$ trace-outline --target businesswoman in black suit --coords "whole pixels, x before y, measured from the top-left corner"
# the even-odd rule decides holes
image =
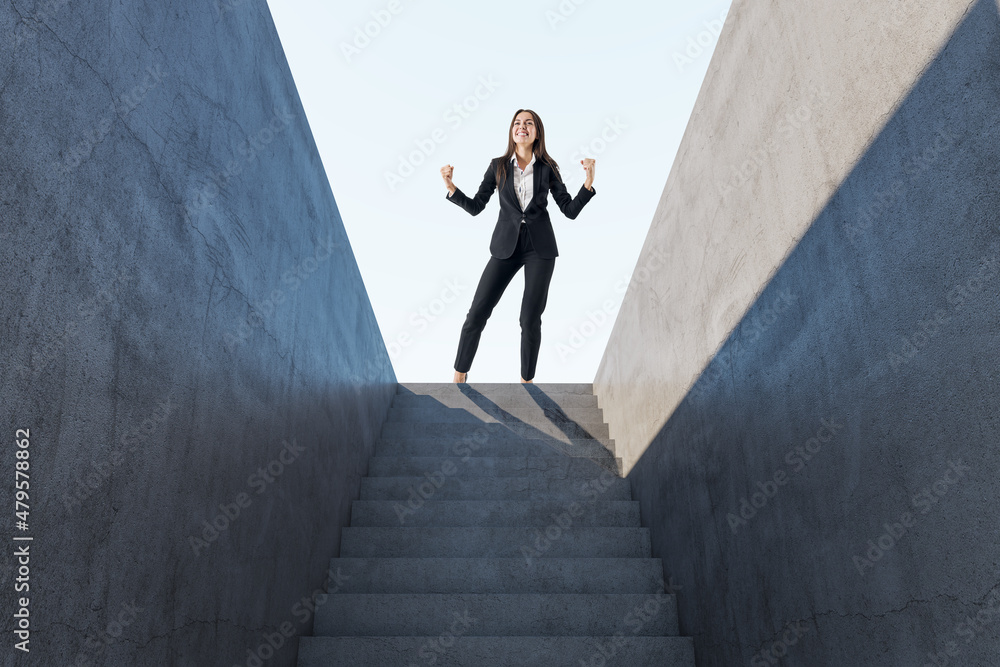
[[[580,160],[586,172],[585,182],[574,199],[568,194],[556,163],[546,151],[543,123],[535,112],[521,108],[514,115],[508,136],[508,146],[504,155],[493,159],[475,196],[470,198],[452,183],[453,167],[448,164],[440,170],[448,190],[447,198],[474,216],[483,210],[495,189],[499,190],[500,212],[490,245],[491,256],[483,273],[461,332],[455,364],[454,382],[465,382],[487,320],[516,272],[523,266],[525,270],[525,284],[520,313],[521,338],[520,359],[522,384],[533,381],[541,339],[541,316],[546,304],[548,289],[558,251],[546,204],[549,190],[564,216],[573,220],[596,193],[593,187],[595,159]]]

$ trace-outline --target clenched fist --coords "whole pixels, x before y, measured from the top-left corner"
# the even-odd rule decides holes
[[[451,165],[447,165],[442,167],[440,171],[445,183],[448,190],[450,194],[454,194],[457,189],[452,180],[453,168]]]
[[[596,160],[589,158],[587,158],[580,161],[584,168],[586,175],[584,186],[586,189],[590,190],[594,179],[595,166]]]

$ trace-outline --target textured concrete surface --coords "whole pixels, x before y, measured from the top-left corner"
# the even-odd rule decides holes
[[[399,385],[392,409],[397,419],[386,422],[359,499],[353,502],[351,526],[342,529],[341,552],[329,565],[334,577],[316,613],[315,636],[300,642],[299,665],[542,665],[693,665],[693,643],[677,635],[677,603],[673,581],[664,579],[661,562],[650,557],[649,531],[641,526],[637,506],[617,468],[605,467],[610,452],[593,440],[605,457],[562,455],[541,438],[523,439],[509,434],[520,427],[542,435],[552,425],[560,430],[602,424],[598,406],[553,407],[555,397],[588,396],[587,387],[559,385],[525,388],[509,385]],[[459,443],[478,449],[442,457],[440,441],[426,438],[427,433],[444,426]],[[435,406],[416,397],[442,397],[449,405]],[[453,419],[458,412],[481,416],[482,421]],[[386,456],[386,433],[397,446]],[[505,429],[489,440],[490,426]],[[397,401],[420,407],[399,408]]]
[[[429,470],[440,469],[453,464],[457,469],[460,464],[476,471],[477,475],[484,477],[499,477],[520,476],[544,478],[571,478],[586,473],[597,476],[602,470],[610,469],[616,472],[621,470],[608,466],[609,459],[592,459],[587,457],[545,456],[513,456],[491,457],[483,456],[466,458],[457,456],[449,457],[402,457],[380,456],[372,459],[370,464],[369,473],[373,475],[418,476]]]
[[[31,654],[20,661],[11,648],[11,548],[3,550],[5,665],[247,665],[275,632],[309,633],[313,615],[300,602],[320,590],[395,388],[395,377],[265,2],[0,2],[0,404],[6,445],[17,429],[31,429]],[[269,666],[295,663],[295,641],[282,634]],[[13,450],[5,449],[10,479],[0,493],[12,510]]]
[[[403,383],[403,392],[397,395],[393,403],[393,408],[439,408],[444,407],[453,408],[457,407],[470,410],[477,410],[481,407],[471,402],[470,397],[457,390],[449,391],[435,391],[434,395],[413,393],[408,384]],[[509,411],[539,406],[533,396],[539,394],[533,390],[512,390],[499,393],[492,393],[491,401],[493,409]],[[598,398],[593,394],[567,393],[563,391],[544,390],[544,398],[547,403],[564,410],[579,408],[598,408]],[[565,385],[553,385],[559,387]]]
[[[565,510],[565,504],[552,500],[541,501],[521,500],[427,500],[418,512],[405,516],[404,524],[410,526],[433,525],[462,526],[508,526],[548,524]],[[573,523],[579,526],[617,526],[640,527],[639,504],[632,500],[612,501],[582,505]],[[387,500],[360,500],[352,502],[351,525],[378,526],[400,526],[400,518],[397,508],[397,501]],[[471,474],[480,474],[471,468],[467,472]],[[431,466],[425,470],[435,470]]]
[[[653,540],[653,553],[686,589],[678,598],[682,634],[694,635],[699,667],[737,665],[995,665],[1000,651],[1000,523],[997,391],[1000,175],[1000,22],[995,0],[869,3],[852,0],[836,3],[734,2],[595,380],[595,391]]]
[[[662,588],[662,563],[655,558],[546,558],[533,561],[529,567],[524,558],[336,558],[331,561],[331,568],[342,572],[344,582],[339,592],[396,593],[578,593],[655,593]],[[543,522],[534,525],[547,525]]]
[[[495,432],[491,433],[485,430],[472,434],[444,437],[422,436],[418,438],[395,437],[378,441],[375,452],[380,456],[433,456],[470,458],[483,457],[549,457],[578,456],[604,462],[604,467],[613,468],[614,443],[592,439],[548,440],[535,437],[527,438]]]
[[[456,557],[468,558],[497,557],[509,558],[522,556],[523,547],[534,542],[539,537],[535,526],[499,526],[453,527],[437,525],[412,527],[395,525],[391,527],[354,526],[343,529],[341,552],[342,557],[384,557],[388,558],[415,557],[427,558]],[[546,551],[546,555],[569,557],[650,558],[649,529],[638,527],[612,527],[576,526],[567,532]],[[545,525],[555,524],[554,519]]]
[[[571,479],[543,479],[527,477],[505,478],[476,478],[456,475],[451,477],[440,471],[427,471],[430,476],[408,477],[367,477],[362,480],[360,497],[364,500],[384,499],[405,500],[411,496],[413,489],[420,488],[432,490],[434,498],[445,500],[477,499],[492,500],[497,499],[506,500],[551,498],[556,501],[573,499],[582,495],[581,490],[591,488],[590,483]],[[630,500],[629,481],[616,478],[602,483],[601,496],[613,500]]]
[[[453,438],[470,432],[469,425],[491,437],[503,437],[509,434],[527,438],[548,437],[564,442],[576,439],[608,439],[608,429],[606,423],[586,422],[575,422],[564,419],[539,421],[537,425],[519,420],[508,423],[490,422],[483,422],[472,420],[458,420],[451,417],[434,422],[416,421],[406,423],[398,421],[387,421],[382,434],[387,438],[406,436],[430,438]]]
[[[411,421],[425,419],[438,422],[483,423],[499,423],[511,417],[524,421],[529,421],[546,415],[546,410],[536,407],[529,409],[514,407],[504,410],[499,414],[490,414],[476,406],[468,409],[443,407],[438,409],[424,408],[391,408],[386,421]],[[595,423],[587,423],[582,417],[594,418],[600,416],[600,410],[589,408],[562,408],[559,414],[589,430],[591,425],[603,424],[603,420]]]
[[[474,619],[489,619],[489,623],[477,628],[476,636],[583,636],[600,634],[607,625],[608,618],[624,618],[634,609],[657,604],[657,594],[542,594],[530,593],[518,594],[470,593],[448,594],[405,594],[387,593],[377,595],[340,593],[335,595],[317,611],[315,630],[318,635],[335,634],[366,636],[396,636],[417,635],[432,636],[450,624],[455,610]],[[636,632],[640,636],[655,636],[676,633],[676,617],[674,611],[673,596],[665,596],[664,609]]]
[[[585,665],[655,665],[659,667],[691,667],[691,639],[686,637],[651,637],[635,636],[613,637],[457,637],[444,636],[444,642],[448,642],[448,651],[441,654],[442,642],[431,644],[434,638],[420,637],[308,637],[302,639],[300,667],[332,667],[349,664],[388,665],[403,664],[434,664],[440,667],[508,667],[512,665],[544,665],[548,664]]]

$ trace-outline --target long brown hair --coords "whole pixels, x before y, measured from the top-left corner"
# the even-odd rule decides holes
[[[545,136],[543,123],[537,113],[529,109],[518,109],[512,118],[508,132],[508,144],[505,154],[500,157],[496,169],[495,177],[498,184],[498,192],[502,187],[506,177],[509,160],[515,153],[516,146],[513,136],[513,127],[518,115],[526,111],[531,114],[536,128],[536,137],[532,149],[537,161],[541,161],[550,165],[557,178],[562,181],[557,163],[547,152],[545,144]]]

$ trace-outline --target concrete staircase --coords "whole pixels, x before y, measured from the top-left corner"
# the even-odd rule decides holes
[[[692,667],[694,663],[692,640],[678,636],[675,596],[666,592],[660,560],[651,558],[648,530],[640,526],[638,503],[631,501],[629,482],[620,477],[620,463],[590,384],[400,384],[349,525],[343,529],[340,558],[332,559],[331,572],[339,572],[337,588],[316,611],[313,637],[301,638],[298,666],[423,666],[487,667],[545,665]]]

